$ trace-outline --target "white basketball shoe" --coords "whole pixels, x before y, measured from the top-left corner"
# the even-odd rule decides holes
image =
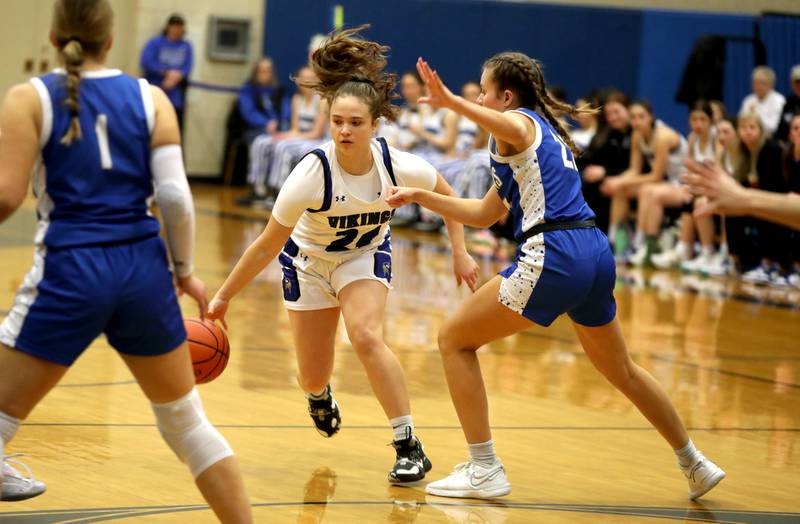
[[[684,475],[687,479],[689,486],[689,499],[695,500],[701,497],[716,486],[719,482],[725,478],[726,473],[714,463],[703,455],[699,453],[699,459],[693,465],[686,467],[681,466]]]
[[[448,477],[428,484],[425,491],[429,494],[446,497],[487,499],[504,496],[511,492],[511,486],[507,479],[504,466],[498,458],[491,466],[487,467],[470,461],[457,465]]]
[[[39,481],[34,478],[30,469],[23,463],[15,459],[23,454],[13,454],[3,457],[2,466],[2,474],[0,478],[2,481],[2,494],[0,500],[5,501],[20,501],[35,497],[45,492],[46,486],[43,482]],[[27,476],[23,476],[20,472],[8,463],[12,463],[26,470]]]

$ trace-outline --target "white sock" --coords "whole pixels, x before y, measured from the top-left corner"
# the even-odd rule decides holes
[[[497,460],[493,440],[490,440],[482,443],[468,444],[470,459],[471,461],[483,466],[490,466]]]
[[[643,231],[638,229],[635,233],[634,240],[634,245],[637,249],[643,246],[645,242],[645,235]]]
[[[18,419],[10,416],[0,411],[0,483],[2,480],[2,474],[4,454],[4,446],[10,442],[16,433],[21,421]]]
[[[687,468],[695,464],[699,459],[701,455],[699,451],[696,448],[691,439],[690,439],[686,445],[682,448],[674,451],[678,459],[679,465],[683,468]]]
[[[397,441],[407,439],[414,435],[414,427],[411,414],[390,419],[389,421],[394,433],[394,440]]]
[[[616,237],[618,229],[618,224],[612,224],[610,225],[609,226],[608,233],[608,237],[611,242],[615,242]]]
[[[715,252],[714,246],[702,246],[701,249],[701,255],[708,257],[712,256],[716,253]]]
[[[681,256],[685,257],[689,257],[692,253],[692,249],[691,245],[683,241],[679,241],[676,245],[676,252]]]
[[[321,400],[325,398],[326,394],[327,386],[326,387],[322,389],[318,392],[306,393],[306,397],[310,399],[317,400]]]

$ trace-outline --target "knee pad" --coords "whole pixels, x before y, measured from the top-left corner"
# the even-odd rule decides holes
[[[209,422],[204,412],[197,390],[193,388],[187,395],[169,403],[152,405],[157,421],[157,425],[162,436],[167,443],[180,460],[188,466],[194,478],[198,477],[201,473],[220,460],[233,455],[233,451],[225,439]]]

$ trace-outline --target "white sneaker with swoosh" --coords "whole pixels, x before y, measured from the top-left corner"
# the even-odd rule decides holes
[[[694,464],[685,468],[681,466],[684,475],[687,479],[689,486],[689,499],[695,500],[701,497],[716,486],[719,482],[725,478],[726,473],[713,462],[700,453],[699,458]]]
[[[428,494],[446,497],[467,498],[479,498],[483,499],[500,497],[509,494],[511,490],[502,462],[498,459],[491,466],[487,467],[470,461],[457,465],[453,471],[448,477],[431,483],[425,487]]]

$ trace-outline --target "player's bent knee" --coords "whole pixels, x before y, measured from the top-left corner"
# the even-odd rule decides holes
[[[204,412],[197,390],[193,388],[187,395],[169,403],[152,405],[161,435],[179,459],[188,466],[194,478],[198,477],[201,473],[222,459],[233,455],[233,451],[222,435],[211,425]]]
[[[368,356],[373,354],[378,351],[383,351],[384,345],[381,331],[367,327],[356,327],[348,333],[352,346],[360,356]]]
[[[437,340],[440,353],[445,354],[456,352],[465,349],[460,342],[458,335],[458,331],[452,323],[446,322],[440,329]]]

